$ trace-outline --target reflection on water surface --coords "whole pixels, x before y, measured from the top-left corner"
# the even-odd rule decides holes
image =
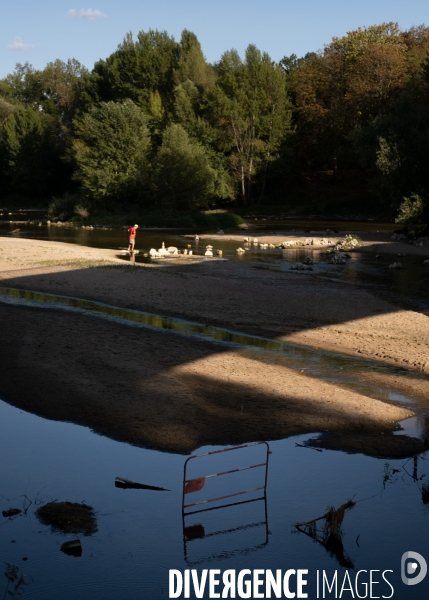
[[[308,436],[269,443],[271,450],[266,503],[258,501],[190,516],[183,523],[181,509],[184,456],[157,452],[122,444],[94,434],[79,426],[45,420],[0,402],[0,444],[1,456],[0,510],[22,506],[24,493],[33,503],[26,513],[0,521],[0,554],[3,560],[18,566],[21,572],[32,576],[34,580],[25,590],[24,598],[50,600],[62,598],[133,600],[137,598],[163,599],[168,597],[168,569],[202,568],[235,569],[268,569],[305,568],[314,573],[316,569],[324,569],[332,575],[340,567],[334,555],[302,534],[294,533],[294,523],[318,517],[331,505],[338,507],[353,496],[357,504],[344,518],[342,544],[355,569],[393,569],[392,584],[400,590],[400,559],[403,552],[412,549],[425,555],[427,548],[429,469],[426,455],[416,459],[388,461],[330,451],[317,452],[300,446]],[[99,532],[89,537],[81,536],[82,556],[78,558],[60,552],[61,544],[77,536],[53,533],[35,519],[36,506],[55,499],[87,503],[96,509]],[[258,485],[260,474],[256,469],[241,474],[242,480],[211,481],[207,494],[227,492],[234,486]],[[169,489],[165,492],[116,488],[114,482],[117,476]],[[220,462],[206,465],[208,473],[229,465],[224,456]],[[257,447],[242,460],[258,461]],[[409,588],[407,598],[420,599],[419,590]],[[198,465],[189,476],[200,476],[206,472]],[[0,575],[0,592],[7,580]]]

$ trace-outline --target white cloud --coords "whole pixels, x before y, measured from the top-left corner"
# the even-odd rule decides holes
[[[67,13],[67,16],[71,18],[86,18],[91,20],[95,20],[97,18],[107,18],[107,15],[96,9],[96,10],[90,8],[86,9],[82,9],[78,10],[74,9],[70,9]]]
[[[25,50],[30,49],[35,47],[34,44],[29,44],[24,42],[21,37],[17,36],[16,36],[11,44],[8,45],[8,48],[12,50]]]

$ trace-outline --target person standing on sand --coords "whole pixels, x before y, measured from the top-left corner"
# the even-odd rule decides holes
[[[135,240],[138,226],[138,224],[134,224],[136,225],[132,226],[128,229],[129,239],[129,244],[128,251],[133,253],[134,251]]]

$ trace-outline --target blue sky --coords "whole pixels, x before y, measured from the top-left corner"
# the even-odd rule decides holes
[[[264,0],[218,0],[209,2],[202,0],[151,0],[90,0],[90,4],[67,0],[14,0],[2,3],[0,22],[0,79],[13,70],[17,62],[28,62],[38,69],[57,58],[64,60],[75,58],[90,69],[98,58],[105,58],[114,51],[127,32],[152,29],[165,30],[179,40],[183,28],[193,31],[199,39],[207,59],[211,62],[217,61],[225,50],[235,48],[242,54],[248,43],[254,43],[276,60],[293,53],[302,56],[307,52],[319,50],[335,36],[339,37],[356,28],[389,21],[398,22],[403,29],[424,23],[429,25],[429,2],[425,0],[324,0]]]

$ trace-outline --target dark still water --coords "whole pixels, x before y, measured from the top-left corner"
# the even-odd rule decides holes
[[[392,571],[386,575],[395,591],[395,598],[423,599],[429,596],[429,577],[417,586],[403,586],[400,575],[401,556],[409,549],[429,558],[429,471],[427,455],[407,460],[383,460],[331,451],[320,452],[299,446],[308,436],[271,442],[266,497],[259,491],[235,499],[255,501],[182,517],[183,468],[186,456],[163,453],[130,446],[94,434],[89,430],[72,424],[49,421],[14,408],[0,401],[0,511],[15,507],[27,511],[11,518],[0,517],[0,598],[6,589],[5,562],[15,565],[30,583],[23,590],[23,598],[44,600],[71,599],[168,599],[168,570],[196,569],[201,576],[202,569],[264,569],[308,569],[306,590],[311,598],[316,598],[316,571],[325,570],[331,581],[336,570],[341,583],[347,570],[353,582],[360,569],[360,582],[369,582],[369,570]],[[95,508],[99,531],[90,536],[65,535],[40,524],[35,514],[36,507],[53,500],[86,503]],[[233,452],[191,460],[187,479],[265,462],[264,446],[255,446]],[[293,524],[323,516],[328,506],[338,507],[353,497],[357,505],[345,513],[340,547],[330,548],[324,543],[321,521],[318,542],[303,533],[297,533]],[[195,502],[263,485],[265,472],[263,467],[206,480],[204,490],[186,496],[187,501]],[[170,490],[119,489],[113,485],[117,476]],[[82,557],[68,556],[59,550],[62,544],[78,537],[82,545]],[[384,582],[373,586],[373,597],[390,596],[391,590],[377,571],[371,579]],[[345,591],[342,598],[357,597]],[[215,449],[201,448],[198,453]],[[203,598],[209,598],[208,587]]]

